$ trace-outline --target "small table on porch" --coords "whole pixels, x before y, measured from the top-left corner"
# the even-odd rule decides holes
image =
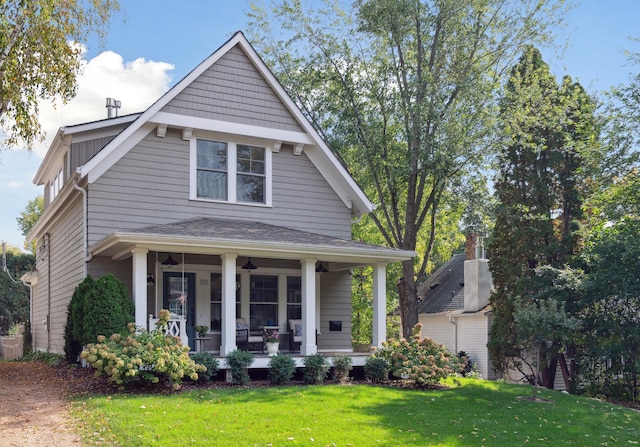
[[[210,340],[212,338],[210,337],[197,337],[195,338],[196,342],[196,352],[200,353],[203,352],[204,352],[204,345],[206,340]]]

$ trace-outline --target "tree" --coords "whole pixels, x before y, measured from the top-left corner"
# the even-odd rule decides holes
[[[6,134],[5,146],[15,146],[22,140],[28,145],[43,137],[38,119],[38,100],[59,99],[64,103],[76,94],[76,75],[80,68],[81,43],[93,32],[102,35],[112,13],[120,8],[118,0],[60,1],[38,0],[6,0],[0,3],[0,109],[0,127]]]
[[[490,332],[489,350],[495,367],[502,370],[517,365],[524,355],[517,336],[518,328],[514,318],[516,306],[535,301],[536,291],[545,288],[536,284],[539,269],[546,266],[561,268],[575,257],[579,246],[579,235],[583,201],[593,183],[587,181],[592,173],[589,161],[598,159],[591,154],[599,153],[598,134],[593,103],[579,84],[573,82],[567,76],[559,87],[536,47],[528,46],[512,70],[501,101],[500,122],[503,132],[502,149],[498,157],[499,171],[496,177],[495,190],[497,200],[495,228],[490,243],[490,263],[495,290],[490,299],[495,315]],[[552,388],[558,356],[543,349],[541,359],[542,385]],[[577,310],[577,305],[571,299],[561,303],[572,316]]]
[[[422,278],[435,245],[437,218],[451,196],[452,186],[480,167],[489,148],[491,122],[494,116],[494,92],[503,70],[524,42],[545,41],[550,24],[557,24],[561,2],[547,1],[505,2],[501,0],[443,1],[395,0],[357,0],[352,11],[344,12],[334,3],[326,2],[326,7],[316,12],[304,13],[299,0],[283,0],[269,13],[252,5],[254,41],[270,67],[313,125],[345,162],[353,176],[378,206],[370,216],[388,246],[411,250],[420,249],[420,260],[403,262],[401,279],[398,284],[399,302],[404,337],[408,337],[417,320],[416,277]],[[275,37],[275,30],[282,30],[283,37]]]
[[[41,195],[31,200],[27,204],[24,210],[20,213],[20,217],[17,218],[18,225],[23,235],[26,238],[28,234],[41,216],[44,210],[44,197]],[[36,242],[35,240],[30,243],[25,240],[24,243],[24,248],[35,255],[36,246]]]
[[[35,262],[33,255],[21,253],[18,248],[13,249],[9,248],[5,253],[6,259],[6,270],[2,269],[0,273],[0,331],[5,330],[13,323],[22,322],[27,322],[29,319],[29,289],[20,281],[20,277],[25,273],[31,270]]]
[[[586,379],[590,393],[617,399],[637,401],[639,397],[640,373],[640,279],[637,274],[640,269],[640,242],[638,238],[640,231],[640,177],[637,168],[633,170],[593,197],[589,204],[592,210],[591,229],[582,254],[585,274],[585,287],[581,304],[581,313],[584,323],[584,335],[588,342],[581,348],[579,362]]]

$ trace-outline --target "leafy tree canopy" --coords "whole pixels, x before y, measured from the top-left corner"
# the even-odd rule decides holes
[[[322,9],[305,11],[300,0],[281,0],[268,11],[253,4],[252,10],[254,41],[270,67],[313,125],[344,161],[351,173],[378,208],[370,216],[388,246],[412,250],[421,249],[417,268],[412,261],[404,262],[398,289],[404,335],[408,337],[413,326],[417,323],[416,277],[423,277],[436,241],[436,222],[441,211],[447,208],[456,184],[464,184],[469,172],[478,171],[490,149],[492,122],[495,116],[495,93],[504,69],[525,42],[549,42],[549,30],[561,21],[562,1],[537,1],[505,2],[501,0],[441,1],[395,0],[357,0],[351,10],[343,11],[337,2],[326,1]]]
[[[17,219],[18,225],[22,234],[26,237],[41,216],[44,210],[44,197],[41,195],[31,200],[27,204],[25,208]],[[24,244],[24,248],[35,254],[36,244],[36,240],[30,243],[25,240]]]
[[[57,1],[43,0],[5,0],[0,3],[0,86],[0,128],[7,135],[4,144],[8,147],[15,146],[22,141],[28,145],[44,138],[38,119],[38,101],[60,99],[64,103],[76,94],[76,76],[80,68],[81,47],[77,44],[83,42],[91,32],[104,33],[108,21],[113,12],[119,9],[118,0]]]

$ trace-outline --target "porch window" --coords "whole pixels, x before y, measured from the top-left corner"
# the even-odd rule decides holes
[[[272,152],[266,147],[262,146],[242,144],[231,141],[217,141],[195,138],[191,140],[190,159],[191,168],[190,183],[190,198],[194,200],[207,200],[246,204],[271,206],[271,168]]]
[[[212,273],[211,276],[211,317],[210,326],[212,331],[221,331],[222,309],[222,275],[219,273]],[[241,307],[240,298],[240,279],[239,275],[236,275],[236,315],[239,316],[241,315],[240,311]]]
[[[287,320],[294,319],[302,319],[301,308],[301,278],[296,276],[287,276]]]
[[[250,326],[252,329],[261,327],[267,325],[269,326],[278,325],[278,276],[255,275],[251,275],[250,282]]]

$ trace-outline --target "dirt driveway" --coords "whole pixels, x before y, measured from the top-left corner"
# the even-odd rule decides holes
[[[0,362],[0,444],[4,447],[22,447],[81,446],[81,437],[73,428],[74,423],[69,413],[70,404],[64,398],[66,388],[65,379],[57,374],[55,369],[42,362]]]

